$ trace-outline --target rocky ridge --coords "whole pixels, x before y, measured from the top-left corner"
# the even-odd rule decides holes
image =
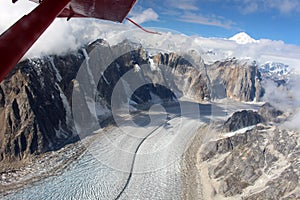
[[[265,119],[260,115],[258,113],[251,110],[244,110],[236,112],[224,123],[225,129],[228,132],[236,131],[242,128],[243,128],[261,123],[265,121]]]
[[[63,81],[58,70],[55,66],[61,62],[65,63],[69,62],[69,67],[78,65],[80,57],[70,55],[63,58],[55,57],[49,57],[44,59],[26,60],[17,65],[13,72],[0,84],[1,98],[1,103],[0,111],[1,125],[0,136],[1,142],[0,161],[5,160],[12,161],[26,159],[29,155],[42,153],[49,150],[54,150],[63,146],[66,142],[70,142],[73,135],[72,121],[71,120],[69,102],[62,90],[67,91],[69,86],[67,82],[68,75],[65,76]]]

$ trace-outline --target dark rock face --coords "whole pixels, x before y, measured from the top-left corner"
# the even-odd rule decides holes
[[[79,56],[68,55],[70,56],[58,57],[54,56],[41,59],[26,60],[18,64],[12,73],[0,84],[0,115],[1,123],[0,138],[1,142],[0,151],[0,160],[14,161],[24,159],[33,154],[38,154],[49,150],[53,150],[59,148],[70,140],[73,136],[72,123],[70,120],[69,105],[68,100],[63,91],[69,91],[71,77],[75,75],[74,70],[71,70],[72,66],[76,66],[80,63]],[[63,78],[56,66],[61,66],[61,70],[69,70]]]
[[[248,131],[228,137],[221,138],[206,144],[200,154],[201,165],[205,165],[209,168],[208,177],[215,183],[213,186],[216,194],[226,197],[231,197],[235,196],[238,199],[295,199],[299,198],[299,179],[300,175],[299,170],[299,142],[299,133],[276,128],[266,127],[258,127]]]
[[[231,132],[231,131],[235,131],[242,128],[258,124],[264,122],[264,121],[263,117],[256,112],[249,110],[242,110],[244,111],[236,112],[234,113],[224,124],[226,131]]]

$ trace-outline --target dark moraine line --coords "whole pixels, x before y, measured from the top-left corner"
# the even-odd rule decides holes
[[[127,188],[132,176],[133,172],[134,165],[137,153],[140,147],[147,138],[152,134],[166,123],[172,119],[170,119],[161,124],[153,130],[144,138],[143,138],[137,147],[134,153],[133,160],[132,160],[130,172],[127,180],[123,188],[118,195],[115,200],[118,200],[124,192],[126,188]]]

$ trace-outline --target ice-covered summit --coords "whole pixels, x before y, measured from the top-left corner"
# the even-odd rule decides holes
[[[236,43],[241,44],[257,43],[259,43],[257,42],[259,41],[254,39],[246,33],[245,32],[241,32],[229,38],[229,40],[235,41]]]
[[[259,70],[263,78],[270,79],[280,84],[288,82],[291,77],[292,73],[293,75],[293,70],[287,65],[282,63],[276,62],[265,62],[267,63],[263,64],[259,67]]]
[[[268,73],[269,75],[284,76],[288,75],[291,72],[289,66],[285,64],[276,62],[269,62],[271,61],[267,62],[260,67],[260,71],[263,73]]]

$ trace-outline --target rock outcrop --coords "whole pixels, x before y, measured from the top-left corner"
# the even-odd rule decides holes
[[[256,112],[255,112],[251,110],[242,110],[244,111],[236,112],[226,121],[224,125],[227,132],[235,131],[239,129],[254,125],[261,123],[265,121],[263,117]]]
[[[244,110],[237,112],[236,112],[224,123],[224,127],[225,131],[229,132],[238,130],[239,129],[247,127],[261,123],[267,123],[272,122],[279,123],[285,120],[283,119],[285,118],[280,118],[284,113],[274,107],[269,103],[265,103],[256,113],[256,111],[248,110]]]

